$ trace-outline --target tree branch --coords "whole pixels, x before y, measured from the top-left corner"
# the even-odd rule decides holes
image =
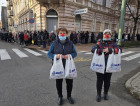
[[[127,2],[126,5],[127,6],[132,17],[135,19],[135,18]]]

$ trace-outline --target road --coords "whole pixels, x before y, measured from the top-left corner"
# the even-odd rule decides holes
[[[3,42],[0,41],[0,57],[1,55],[0,62],[0,106],[57,106],[57,94],[55,86],[55,80],[53,80],[49,79],[49,72],[51,67],[52,61],[46,56],[46,52],[44,51],[33,50],[25,48],[21,48],[17,45],[15,44],[11,44]],[[78,77],[74,80],[74,86],[72,96],[74,98],[75,102],[74,106],[127,106],[140,106],[140,101],[137,100],[129,94],[126,90],[124,85],[127,80],[128,79],[132,76],[138,72],[136,71],[132,71],[134,70],[140,66],[140,48],[131,48],[127,49],[123,49],[122,63],[122,72],[113,74],[112,79],[110,91],[109,93],[110,99],[107,101],[102,100],[100,103],[97,103],[95,99],[96,97],[96,74],[89,69],[92,57],[92,53],[83,51],[78,52],[78,55],[75,61],[78,73]],[[71,106],[68,102],[66,98],[66,85],[64,80],[63,84],[64,106]]]

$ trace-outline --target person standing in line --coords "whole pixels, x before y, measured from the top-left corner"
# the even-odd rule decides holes
[[[69,55],[71,55],[74,59],[77,55],[77,51],[76,53],[75,47],[72,41],[71,41],[67,38],[68,34],[68,32],[66,28],[58,28],[57,32],[58,36],[57,40],[53,41],[51,45],[48,53],[48,57],[51,59],[54,59],[55,54],[56,56],[56,58],[59,59],[60,57],[61,56],[62,56],[62,60],[63,66],[65,69],[66,62],[66,58],[67,60]],[[63,104],[62,86],[63,79],[56,79],[56,86],[58,94],[58,104],[61,105]],[[74,102],[72,98],[71,97],[72,90],[73,86],[73,79],[66,79],[67,89],[67,98],[70,104],[74,104]]]
[[[26,46],[28,46],[28,44],[29,36],[27,32],[24,34],[24,41]]]
[[[112,40],[111,39],[112,34],[111,30],[107,29],[105,31],[104,29],[103,35],[103,39],[101,41],[97,42],[98,43],[94,46],[92,48],[91,52],[94,53],[96,48],[97,50],[97,54],[99,55],[103,54],[101,53],[103,52],[105,56],[105,72],[104,74],[96,72],[97,78],[96,86],[97,92],[96,101],[99,102],[101,101],[101,94],[103,82],[104,82],[104,100],[108,100],[109,99],[108,97],[108,93],[110,86],[110,84],[112,73],[106,73],[106,69],[109,53],[110,55],[113,51],[116,55],[118,53],[119,49],[119,48],[116,43]]]
[[[85,44],[87,44],[89,39],[89,34],[88,30],[85,34]]]

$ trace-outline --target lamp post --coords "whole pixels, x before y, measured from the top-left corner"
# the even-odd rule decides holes
[[[126,0],[122,0],[121,12],[120,23],[119,32],[118,41],[118,45],[121,46],[122,36],[122,35],[124,28],[124,20],[125,12],[126,4]]]

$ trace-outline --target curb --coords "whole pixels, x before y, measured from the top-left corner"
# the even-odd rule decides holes
[[[126,88],[132,96],[133,96],[137,99],[140,100],[140,89],[137,87],[140,87],[140,72],[139,72],[132,77],[126,81],[125,86]],[[137,82],[137,83],[136,84],[136,82]]]

